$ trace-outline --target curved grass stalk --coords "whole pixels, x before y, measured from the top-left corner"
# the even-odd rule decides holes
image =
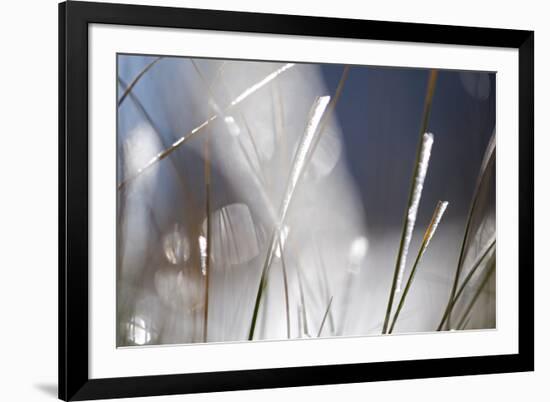
[[[455,306],[466,287],[470,280],[481,264],[489,254],[489,253],[496,245],[496,240],[495,238],[485,247],[483,252],[478,257],[472,266],[472,267],[463,281],[461,285],[456,292],[454,299],[449,303],[447,305],[444,313],[438,326],[437,331],[441,331],[445,323],[452,308]]]
[[[272,262],[277,247],[279,243],[280,233],[296,188],[306,165],[307,156],[312,151],[311,146],[315,135],[319,133],[318,127],[325,112],[330,99],[329,95],[316,99],[311,109],[305,131],[293,160],[284,196],[269,243],[268,250],[262,271],[249,332],[249,340],[253,339],[257,318],[263,290],[266,285],[267,273]]]
[[[435,232],[448,205],[448,201],[439,201],[435,209],[431,220],[425,233],[418,253],[412,268],[404,290],[399,302],[388,332],[388,333],[392,333],[394,327],[398,317],[403,307],[404,303],[413,281],[418,265],[424,254]]]
[[[318,128],[324,114],[330,101],[330,96],[323,96],[317,98],[311,110],[305,132],[299,145],[293,161],[288,181],[279,216],[279,226],[282,226],[286,218],[295,191],[305,169],[307,157],[312,153],[312,144],[316,135],[319,131]]]
[[[165,158],[187,141],[192,138],[217,119],[221,117],[220,114],[216,113],[199,125],[179,138],[171,145],[154,156],[141,168],[124,180],[118,185],[118,190],[122,189],[127,183],[133,180],[157,163]],[[293,67],[294,63],[289,63],[270,74],[262,80],[248,88],[230,103],[223,111],[223,114],[236,106],[264,86],[284,72]]]
[[[415,191],[417,187],[416,183],[421,161],[423,147],[427,144],[425,140],[425,136],[427,129],[433,96],[434,95],[438,72],[432,69],[429,76],[426,96],[424,106],[423,115],[420,132],[420,136],[411,184],[409,195],[407,211],[404,218],[400,243],[397,256],[396,263],[385,316],[382,331],[384,335],[387,331],[392,310],[394,297],[395,297],[400,269],[404,255],[408,230],[408,226],[411,222],[409,218],[409,214],[413,202]]]
[[[157,126],[154,121],[145,108],[138,98],[133,92],[129,91],[128,95],[135,106],[139,111],[151,127],[156,134],[163,146],[168,146],[163,141],[164,139],[160,133],[160,129]],[[122,88],[123,92],[127,91],[129,87],[128,83],[123,80],[119,75],[117,78],[119,84]]]
[[[259,286],[254,307],[248,339],[251,340],[253,339],[258,313],[259,305],[261,301],[262,293],[266,285],[267,271],[271,263],[275,249],[276,239],[277,234],[280,232],[280,228],[276,227],[269,242],[270,246],[262,272]],[[319,138],[323,133],[327,122],[335,108],[338,101],[339,100],[349,73],[350,66],[345,66],[342,73],[341,77],[334,96],[326,109],[319,124],[318,136]],[[318,143],[318,138],[314,139],[311,149],[304,162],[304,166],[308,166],[314,152]],[[294,162],[293,164],[291,169],[294,169]],[[310,125],[309,122],[306,131]],[[298,179],[302,175],[298,175]]]
[[[342,93],[350,71],[350,65],[343,66],[344,67],[338,84],[333,97],[321,122],[319,132],[323,133],[337,105]],[[314,139],[313,150],[317,147],[321,137],[321,134]],[[307,160],[306,165],[309,165],[313,156],[313,152],[309,154]]]
[[[128,96],[153,130],[162,145],[165,149],[168,145],[162,135],[160,130],[144,106],[138,98],[133,92],[129,91]],[[194,198],[186,191],[187,187],[184,176],[177,167],[175,161],[171,158],[169,158],[173,170],[178,180],[185,198],[193,210],[197,208]],[[128,85],[121,77],[117,77],[118,81],[124,91],[128,90]]]
[[[139,81],[156,63],[160,61],[163,57],[158,57],[152,61],[143,68],[130,83],[127,87],[126,89],[121,96],[118,102],[118,107],[121,107],[120,106],[125,99]]]
[[[445,311],[445,321],[439,325],[438,330],[442,328],[444,324],[450,325],[453,301],[455,298],[462,267],[466,254],[467,247],[470,241],[472,221],[480,198],[482,184],[490,172],[488,168],[496,158],[496,142],[495,133],[493,130],[493,134],[486,148],[480,169],[468,215],[464,234],[454,279],[448,302]]]
[[[477,301],[483,290],[487,284],[492,274],[495,270],[496,265],[496,261],[494,253],[489,263],[489,267],[486,272],[476,291],[476,292],[468,305],[458,323],[457,327],[461,328],[465,326],[465,322],[469,315],[473,307]]]

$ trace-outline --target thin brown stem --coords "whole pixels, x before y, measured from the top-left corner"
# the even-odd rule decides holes
[[[141,102],[135,94],[130,91],[128,95],[130,99],[148,123],[162,145],[165,149],[168,145],[160,130]],[[170,164],[179,182],[182,193],[188,203],[193,210],[197,208],[195,200],[187,190],[187,185],[184,177],[178,168],[174,159],[170,156]],[[118,77],[119,83],[124,91],[126,91],[129,85],[120,77]]]
[[[152,61],[143,68],[135,77],[130,83],[126,89],[121,96],[118,102],[118,107],[121,107],[120,106],[127,96],[133,89],[135,86],[144,75],[158,62],[162,59],[162,57],[158,57]]]
[[[218,114],[214,114],[202,123],[183,135],[167,148],[163,150],[153,157],[143,166],[121,182],[118,186],[118,190],[120,190],[131,181],[134,180],[157,163],[165,158],[212,123],[220,117]],[[230,103],[223,111],[223,114],[242,102],[247,98],[258,91],[262,87],[266,85],[285,71],[289,69],[294,65],[290,64],[287,64],[269,75],[259,82],[248,88]]]

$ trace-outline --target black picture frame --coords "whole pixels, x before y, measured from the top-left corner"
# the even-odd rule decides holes
[[[534,32],[527,31],[313,17],[114,4],[70,1],[59,5],[59,399],[78,400],[175,394],[389,380],[528,371],[534,370],[534,55]],[[89,379],[88,318],[88,263],[89,259],[88,222],[88,27],[90,23],[229,31],[379,40],[514,48],[519,50],[519,234],[519,313],[518,354],[335,365],[304,367],[98,379]]]

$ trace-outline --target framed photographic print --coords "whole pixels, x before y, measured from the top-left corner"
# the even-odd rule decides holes
[[[59,145],[60,149],[59,398],[77,400],[524,371],[534,370],[533,319],[533,188],[534,32],[525,31],[69,1],[59,5]]]

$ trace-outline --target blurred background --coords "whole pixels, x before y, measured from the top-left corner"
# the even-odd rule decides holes
[[[234,341],[251,339],[277,339],[331,336],[380,335],[391,290],[419,141],[429,70],[354,66],[333,65],[302,64],[118,55],[117,212],[117,346]],[[422,258],[393,333],[435,331],[444,315],[458,265],[463,267],[459,285],[467,281],[445,329],[486,329],[495,327],[494,261],[485,253],[495,234],[494,151],[487,165],[483,160],[495,127],[495,74],[483,72],[439,71],[427,127],[434,140],[404,273],[406,281],[439,199],[450,203]],[[325,110],[326,125],[316,130],[311,147],[305,135],[317,97],[338,98],[333,112]],[[470,277],[466,276],[483,255],[483,264]],[[290,185],[293,171],[301,173],[295,187]],[[291,199],[284,220],[279,217],[287,199]],[[299,157],[301,149],[311,150],[303,163]],[[395,293],[393,313],[404,291]],[[260,286],[263,271],[266,286]],[[463,242],[468,225],[469,238]],[[473,199],[478,201],[470,214]]]

